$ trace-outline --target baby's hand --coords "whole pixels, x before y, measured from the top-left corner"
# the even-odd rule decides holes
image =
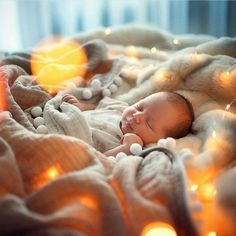
[[[143,148],[143,142],[141,138],[137,135],[132,133],[128,133],[124,134],[121,140],[121,144],[123,144],[127,146],[128,147],[130,147],[133,143],[137,143],[141,145]]]
[[[62,97],[62,101],[65,102],[75,105],[77,105],[77,103],[79,103],[78,99],[75,97],[71,95],[65,95]]]
[[[80,101],[75,97],[72,95],[65,95],[62,97],[62,101],[65,102],[69,103],[76,106],[82,111],[90,110],[95,109],[96,106],[94,104],[84,103]]]

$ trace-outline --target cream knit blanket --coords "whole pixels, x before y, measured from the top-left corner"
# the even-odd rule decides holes
[[[106,35],[102,29],[72,37],[83,44],[89,56],[89,69],[92,70],[101,63],[113,60],[109,71],[96,77],[101,81],[101,88],[93,90],[93,97],[89,102],[98,103],[102,97],[102,90],[110,86],[119,75],[124,82],[112,96],[116,101],[132,104],[141,98],[158,91],[177,91],[185,96],[192,102],[196,117],[193,127],[193,133],[176,141],[176,146],[168,147],[177,155],[177,164],[172,163],[165,153],[153,152],[144,159],[135,155],[120,159],[108,158],[89,144],[93,142],[87,128],[90,124],[83,119],[78,127],[76,122],[81,112],[70,104],[61,104],[57,97],[53,98],[35,83],[34,77],[24,71],[30,72],[29,64],[24,56],[20,59],[13,55],[2,60],[1,75],[7,82],[8,109],[12,116],[5,112],[0,112],[0,235],[88,235],[95,236],[116,235],[143,236],[147,226],[153,223],[164,222],[173,226],[179,235],[197,235],[194,228],[202,235],[214,230],[219,235],[236,235],[235,223],[236,207],[235,202],[236,190],[233,186],[236,180],[235,160],[236,156],[236,119],[234,102],[236,91],[236,38],[215,39],[207,36],[185,35],[175,35],[147,27],[124,26],[111,29],[111,35]],[[45,116],[50,133],[46,135],[37,134],[32,122],[30,111],[33,106],[45,107]],[[84,88],[74,88],[67,91],[81,99]],[[210,195],[204,194],[204,185],[211,183]],[[96,41],[97,37],[104,41]]]

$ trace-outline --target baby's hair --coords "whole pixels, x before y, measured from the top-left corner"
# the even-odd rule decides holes
[[[190,132],[192,128],[192,124],[194,120],[194,111],[192,105],[188,99],[182,95],[178,93],[174,92],[170,92],[168,98],[170,101],[174,101],[179,103],[179,105],[184,105],[185,107],[184,111],[186,114],[186,116],[182,116],[182,121],[180,121],[179,125],[175,127],[173,127],[168,131],[172,134],[170,136],[174,138],[180,138],[185,136]],[[182,101],[181,104],[178,102]]]

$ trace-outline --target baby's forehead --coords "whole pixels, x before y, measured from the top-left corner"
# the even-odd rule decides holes
[[[173,112],[177,114],[182,113],[182,114],[185,112],[183,112],[185,105],[185,101],[180,98],[182,97],[178,97],[178,95],[173,94],[173,95],[170,93],[162,93],[158,94],[155,94],[153,97],[152,95],[148,97],[142,101],[140,101],[143,106],[147,109],[153,113],[153,115],[156,115],[157,111],[158,113],[167,112]]]
[[[149,96],[145,98],[140,101],[141,102],[148,105],[148,104],[152,104],[156,105],[154,104],[165,103],[175,103],[177,102],[177,98],[172,97],[170,94],[163,92],[159,92],[161,93],[154,94]]]

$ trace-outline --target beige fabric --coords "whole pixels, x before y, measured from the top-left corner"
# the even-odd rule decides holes
[[[180,235],[194,235],[190,213],[194,216],[194,204],[198,200],[204,209],[209,209],[209,203],[187,192],[192,184],[199,184],[207,180],[216,181],[217,185],[215,201],[211,201],[212,214],[204,219],[204,214],[197,212],[201,217],[193,218],[200,235],[206,235],[206,229],[212,229],[209,221],[215,222],[214,227],[218,235],[234,236],[236,208],[234,203],[235,193],[230,187],[224,187],[226,182],[230,186],[234,186],[235,178],[234,169],[236,153],[235,141],[236,121],[234,100],[236,92],[236,38],[224,38],[215,40],[211,37],[195,36],[177,36],[150,28],[128,27],[114,28],[114,30],[106,49],[102,43],[89,43],[90,54],[94,61],[90,66],[111,59],[112,65],[109,71],[98,76],[101,81],[105,78],[102,88],[94,92],[95,98],[90,101],[100,102],[102,89],[110,86],[118,75],[123,78],[123,85],[112,96],[118,104],[133,103],[141,98],[158,91],[177,91],[187,97],[193,104],[196,117],[193,127],[194,133],[176,141],[177,145],[173,150],[177,155],[177,163],[171,162],[165,154],[154,152],[145,159],[135,156],[116,159],[112,157],[108,158],[94,148],[77,137],[78,127],[74,127],[78,112],[73,106],[64,103],[57,119],[50,116],[47,124],[56,133],[45,135],[36,134],[29,112],[33,106],[38,105],[46,109],[51,108],[51,115],[60,105],[51,96],[35,83],[34,79],[17,66],[5,65],[0,68],[8,82],[7,93],[12,118],[6,113],[0,112],[0,183],[0,235],[100,235],[126,235],[133,236],[140,235],[147,224],[155,222],[166,222],[173,225]],[[79,41],[85,42],[98,36],[105,37],[99,29],[98,34],[94,32],[74,37]],[[138,46],[135,59],[130,54],[130,44]],[[80,97],[84,87],[67,91]],[[91,136],[83,130],[79,130],[87,141]],[[149,50],[155,45],[158,49],[156,53]],[[180,41],[178,45],[173,44],[174,37]],[[123,54],[123,58],[113,59],[118,54]],[[226,109],[226,105],[231,102],[232,107]],[[102,54],[100,60],[98,51]],[[226,229],[221,225],[227,225]],[[82,121],[81,126],[86,124]]]
[[[62,95],[58,95],[52,99],[47,102],[44,107],[44,114],[45,124],[48,129],[49,133],[54,134],[63,134],[75,137],[80,139],[93,146],[102,153],[115,147],[119,145],[122,134],[120,129],[119,124],[123,110],[128,106],[128,104],[108,97],[103,98],[96,108],[95,110],[81,112],[79,108],[73,105],[61,101]]]

